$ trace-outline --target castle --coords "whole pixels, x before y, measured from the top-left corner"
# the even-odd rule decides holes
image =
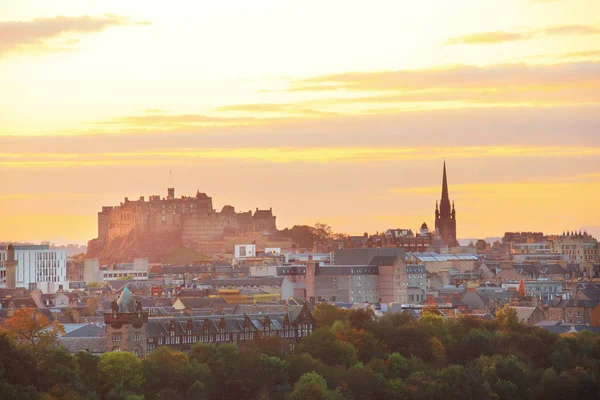
[[[223,236],[242,235],[249,232],[276,233],[276,217],[272,214],[272,209],[243,212],[238,212],[230,205],[224,206],[220,212],[213,209],[212,198],[198,191],[194,197],[188,196],[175,197],[175,188],[169,188],[167,198],[162,198],[157,195],[150,196],[147,202],[143,196],[136,200],[131,200],[127,198],[118,206],[103,206],[102,211],[98,212],[98,240],[105,243],[128,235],[133,232],[148,234],[162,234],[173,233],[180,237],[182,244],[187,247],[194,248],[200,243],[208,241],[222,240]]]

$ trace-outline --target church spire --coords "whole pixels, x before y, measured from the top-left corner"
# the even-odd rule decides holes
[[[440,206],[440,212],[442,216],[450,216],[451,210],[448,191],[447,175],[446,170],[446,165],[444,160],[443,168],[443,172],[442,191]]]

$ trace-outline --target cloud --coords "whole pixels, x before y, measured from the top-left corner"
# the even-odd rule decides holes
[[[521,63],[481,66],[463,65],[422,70],[406,70],[371,72],[351,72],[320,76],[292,81],[289,90],[294,91],[322,91],[341,90],[356,91],[425,90],[443,88],[492,88],[510,86],[528,86],[551,85],[549,86],[589,83],[597,84],[600,79],[600,62],[588,61],[573,62],[548,65],[530,65]]]
[[[330,116],[337,115],[338,113],[323,111],[304,107],[298,104],[263,103],[255,103],[253,104],[242,104],[223,106],[217,108],[217,111],[228,112],[255,113],[270,113],[290,115],[317,116]]]
[[[209,116],[201,114],[165,114],[156,109],[151,111],[146,110],[144,115],[138,115],[124,116],[106,120],[94,122],[93,124],[117,126],[132,129],[145,129],[168,130],[175,129],[188,130],[204,126],[225,125],[240,125],[251,124],[260,122],[260,119],[252,117],[229,117]]]
[[[493,31],[489,32],[476,33],[452,38],[446,41],[446,44],[454,45],[455,44],[481,44],[498,43],[523,40],[529,39],[531,36],[527,34],[502,31]]]
[[[600,83],[584,87],[577,86],[537,87],[482,88],[450,89],[413,91],[362,97],[345,98],[334,100],[328,100],[329,103],[348,104],[358,103],[367,104],[388,104],[393,103],[401,105],[407,103],[417,103],[434,107],[436,103],[453,103],[460,102],[461,106],[469,105],[483,105],[508,106],[520,104],[537,106],[554,105],[596,104],[600,103]]]
[[[548,35],[583,35],[596,34],[600,33],[600,29],[598,27],[587,25],[565,25],[561,26],[557,26],[548,28],[538,31],[539,34]]]
[[[241,147],[215,148],[205,147],[177,149],[163,149],[116,152],[93,152],[85,154],[67,153],[54,154],[50,153],[8,154],[0,154],[0,168],[58,167],[124,165],[174,165],[196,163],[218,160],[255,161],[273,163],[289,163],[300,162],[319,163],[342,162],[376,162],[393,161],[438,160],[446,157],[454,159],[527,158],[579,159],[600,157],[600,147],[590,147],[574,146],[570,147],[518,146],[472,146],[443,148],[439,147],[391,147],[387,146],[365,147],[289,147]]]
[[[148,21],[134,21],[128,17],[111,14],[106,14],[98,17],[88,16],[71,17],[67,16],[57,16],[53,18],[38,18],[28,21],[0,21],[0,54],[17,50],[26,50],[48,48],[48,41],[61,38],[67,34],[86,34],[98,32],[112,26],[141,25],[150,25]],[[65,46],[71,46],[77,43],[77,38],[69,38],[58,43],[58,47]]]
[[[600,57],[600,50],[584,50],[580,51],[564,53],[542,54],[534,55],[526,57],[528,59],[537,59],[550,58],[562,60],[579,59],[585,59],[589,60],[594,59]]]
[[[446,44],[452,45],[463,44],[489,44],[527,40],[537,37],[565,35],[587,35],[600,33],[600,28],[590,25],[561,25],[538,29],[530,30],[522,32],[496,31],[483,32],[473,33],[451,38],[446,41]]]

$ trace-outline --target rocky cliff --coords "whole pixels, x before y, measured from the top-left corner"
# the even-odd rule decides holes
[[[181,235],[181,231],[174,231],[166,233],[150,234],[137,231],[133,231],[129,234],[109,241],[104,241],[97,239],[90,240],[88,243],[86,258],[98,258],[101,264],[131,262],[138,257],[147,257],[150,263],[162,263],[170,252],[178,248],[182,247]]]

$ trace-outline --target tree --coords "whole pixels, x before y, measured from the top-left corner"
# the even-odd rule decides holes
[[[316,330],[310,335],[303,338],[297,346],[296,351],[298,354],[307,353],[329,365],[340,365],[348,367],[355,364],[357,361],[356,351],[352,345],[343,341],[337,340],[335,334],[329,328],[321,328]]]
[[[181,391],[183,395],[186,393],[184,385],[191,383],[186,381],[186,374],[189,363],[188,358],[181,352],[176,351],[167,346],[160,346],[142,361],[146,383],[143,391],[149,394],[156,393],[164,389],[170,389],[177,393]]]
[[[107,388],[116,387],[120,387],[127,391],[134,391],[141,387],[145,382],[142,361],[132,353],[126,352],[109,352],[102,355],[98,367],[99,376]]]
[[[294,386],[294,390],[287,396],[286,400],[304,400],[308,399],[315,400],[332,400],[337,397],[335,393],[328,390],[326,380],[321,376],[314,372],[310,372],[303,375]]]
[[[502,327],[507,328],[514,328],[519,326],[518,316],[515,308],[507,304],[501,308],[496,311],[496,320]]]
[[[40,345],[55,345],[57,336],[64,333],[64,327],[57,321],[50,322],[46,317],[39,313],[35,309],[29,308],[24,308],[15,311],[13,316],[4,322],[3,330],[11,337],[20,343],[30,345],[35,349]]]
[[[323,327],[329,327],[333,325],[336,321],[342,321],[346,320],[348,312],[346,310],[324,302],[316,305],[312,313],[315,320],[318,328]]]

